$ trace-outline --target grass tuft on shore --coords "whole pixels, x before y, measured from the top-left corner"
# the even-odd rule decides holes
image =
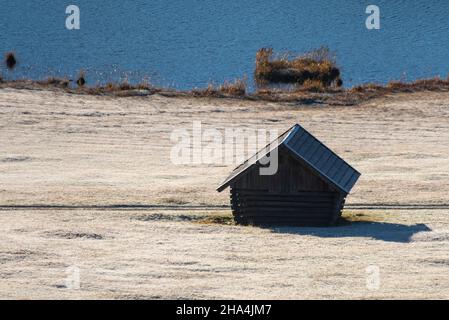
[[[81,70],[79,73],[78,78],[76,82],[79,87],[83,87],[86,83],[85,77],[85,73],[84,70]]]
[[[320,93],[325,92],[325,87],[321,81],[316,79],[314,80],[309,79],[305,80],[302,86],[298,88],[299,91],[303,91]]]
[[[216,86],[211,83],[207,87],[203,89],[194,89],[186,93],[192,95],[196,97],[245,97],[247,94],[247,82],[246,77],[241,78],[243,79],[238,78],[233,81],[224,81],[224,83],[220,85]]]

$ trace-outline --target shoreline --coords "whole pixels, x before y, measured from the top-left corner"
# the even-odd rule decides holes
[[[298,88],[297,90],[287,90],[275,88],[262,88],[252,92],[248,92],[244,89],[234,89],[233,84],[229,83],[219,86],[210,85],[205,88],[186,90],[180,90],[153,86],[145,83],[136,84],[122,83],[109,83],[105,85],[71,87],[69,80],[62,78],[48,78],[44,80],[32,80],[26,79],[5,81],[0,78],[0,89],[6,88],[32,90],[42,90],[59,91],[71,94],[101,96],[123,97],[150,96],[156,94],[169,98],[174,97],[232,99],[281,103],[289,103],[309,105],[316,104],[326,104],[332,106],[349,106],[356,105],[391,94],[423,92],[427,91],[436,92],[449,92],[449,77],[445,79],[435,77],[427,79],[420,79],[410,82],[392,81],[384,85],[367,83],[350,88],[327,88],[317,91]]]

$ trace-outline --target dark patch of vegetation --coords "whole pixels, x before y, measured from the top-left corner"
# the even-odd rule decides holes
[[[221,93],[233,96],[245,96],[246,94],[247,88],[246,81],[246,77],[242,78],[244,79],[236,79],[232,82],[226,81],[221,85],[220,85],[218,89]]]
[[[49,77],[47,79],[38,81],[39,84],[43,86],[48,86],[60,88],[68,88],[69,86],[70,81],[69,80],[65,78]]]
[[[47,235],[51,237],[56,237],[66,239],[87,239],[100,240],[104,239],[104,236],[100,234],[84,232],[80,232],[66,231],[59,230],[59,231],[52,232],[48,232]]]
[[[272,83],[287,83],[299,85],[303,85],[308,81],[314,82],[313,89],[317,88],[316,83],[320,82],[322,87],[328,87],[332,85],[342,84],[340,77],[340,71],[336,64],[334,55],[325,46],[316,50],[307,53],[303,55],[295,56],[289,53],[275,56],[272,48],[261,48],[256,55],[256,64],[254,76],[256,83],[259,87]]]
[[[336,80],[336,86],[338,87],[342,87],[343,85],[343,81],[339,76]]]
[[[215,88],[213,84],[209,84],[206,88],[202,89],[195,88],[190,91],[191,94],[196,97],[219,97],[219,93],[217,89]]]
[[[213,84],[209,84],[206,88],[202,89],[194,89],[184,93],[190,94],[197,97],[244,97],[247,95],[247,91],[246,76],[242,79],[236,79],[233,81],[225,81],[222,85],[214,86]]]
[[[351,225],[352,223],[359,222],[369,223],[374,222],[381,222],[386,220],[387,216],[384,214],[380,212],[371,212],[351,211],[347,211],[345,210],[342,215],[337,222],[337,226],[340,226]]]
[[[14,69],[17,63],[17,60],[14,53],[12,52],[7,52],[5,56],[5,63],[7,67],[7,68],[11,70]]]
[[[137,84],[136,88],[140,90],[149,90],[153,89],[154,91],[154,88],[153,88],[148,80],[145,79],[143,80],[139,83]]]
[[[78,78],[76,82],[79,87],[83,87],[86,83],[85,76],[85,72],[82,70],[81,70],[78,76]]]
[[[235,223],[234,219],[232,215],[209,215],[197,220],[196,222],[202,224],[211,224],[230,225],[235,225]]]
[[[427,79],[422,79],[411,82],[391,81],[386,85],[384,86],[377,84],[367,84],[356,86],[348,90],[348,92],[353,93],[395,93],[406,92],[429,91],[447,91],[449,88],[449,79],[442,79],[438,77]]]

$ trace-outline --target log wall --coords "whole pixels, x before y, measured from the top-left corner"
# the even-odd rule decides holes
[[[249,170],[231,185],[231,207],[236,222],[240,224],[265,225],[312,226],[321,226],[334,224],[340,216],[344,204],[345,196],[333,188],[320,177],[309,169],[294,159],[287,153],[280,151],[279,156],[279,168],[276,174],[271,176],[263,176],[259,174],[259,168],[255,166]]]

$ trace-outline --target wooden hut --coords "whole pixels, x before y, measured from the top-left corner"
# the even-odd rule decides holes
[[[341,215],[346,197],[360,176],[359,172],[352,167],[302,127],[296,124],[256,154],[237,167],[217,189],[219,193],[229,186],[231,195],[231,206],[235,221],[240,224],[267,225],[318,226],[333,225]],[[272,175],[261,175],[259,170],[261,166],[260,160],[268,155],[272,155],[277,151],[278,161],[278,170]]]

